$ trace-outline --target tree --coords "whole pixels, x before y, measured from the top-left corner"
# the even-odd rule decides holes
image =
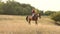
[[[21,4],[17,2],[13,1],[15,2],[9,0],[8,2],[7,0],[7,4],[6,2],[3,8],[4,10],[4,14],[8,14],[15,15],[31,15],[32,8],[35,8],[33,7],[29,4]]]
[[[0,14],[4,14],[13,15],[31,15],[32,10],[34,7],[29,4],[22,4],[13,0],[9,0],[7,1],[5,2],[7,3],[0,2]],[[39,14],[39,10],[35,8],[38,12]]]
[[[3,14],[4,12],[3,8],[4,2],[1,2],[0,0],[0,14]]]

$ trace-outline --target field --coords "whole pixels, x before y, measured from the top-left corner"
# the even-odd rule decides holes
[[[42,16],[42,18],[38,20],[38,24],[35,24],[33,20],[31,23],[31,24],[32,25],[28,24],[29,23],[25,20],[26,16],[18,16],[6,15],[0,15],[0,34],[60,34],[60,26],[55,25],[53,19],[52,21],[49,17],[45,16]]]

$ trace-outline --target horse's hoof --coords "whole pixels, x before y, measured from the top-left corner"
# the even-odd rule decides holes
[[[36,24],[37,24],[37,23],[36,22]]]
[[[30,23],[29,24],[30,26]]]
[[[30,22],[29,24],[31,24]]]

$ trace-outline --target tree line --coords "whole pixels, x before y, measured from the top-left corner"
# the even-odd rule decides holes
[[[43,10],[41,10],[37,9],[29,4],[22,4],[13,0],[12,1],[10,0],[6,1],[6,3],[5,3],[0,0],[0,14],[4,14],[11,15],[31,15],[32,11],[32,9],[38,10],[36,11],[42,15],[50,15],[50,14],[55,12],[52,11],[45,11],[45,14]]]
[[[22,4],[18,2],[14,1],[12,1],[8,0],[7,2],[6,0],[6,3],[0,1],[0,14],[4,14],[11,15],[31,15],[31,13],[32,9],[36,9],[38,13],[39,11],[39,10],[29,4]]]
[[[49,16],[50,16],[50,18],[54,21],[56,25],[60,25],[60,11],[46,11],[44,15]]]

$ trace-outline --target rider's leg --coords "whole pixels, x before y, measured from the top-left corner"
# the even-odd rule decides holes
[[[33,18],[34,14],[34,12],[32,15]]]

